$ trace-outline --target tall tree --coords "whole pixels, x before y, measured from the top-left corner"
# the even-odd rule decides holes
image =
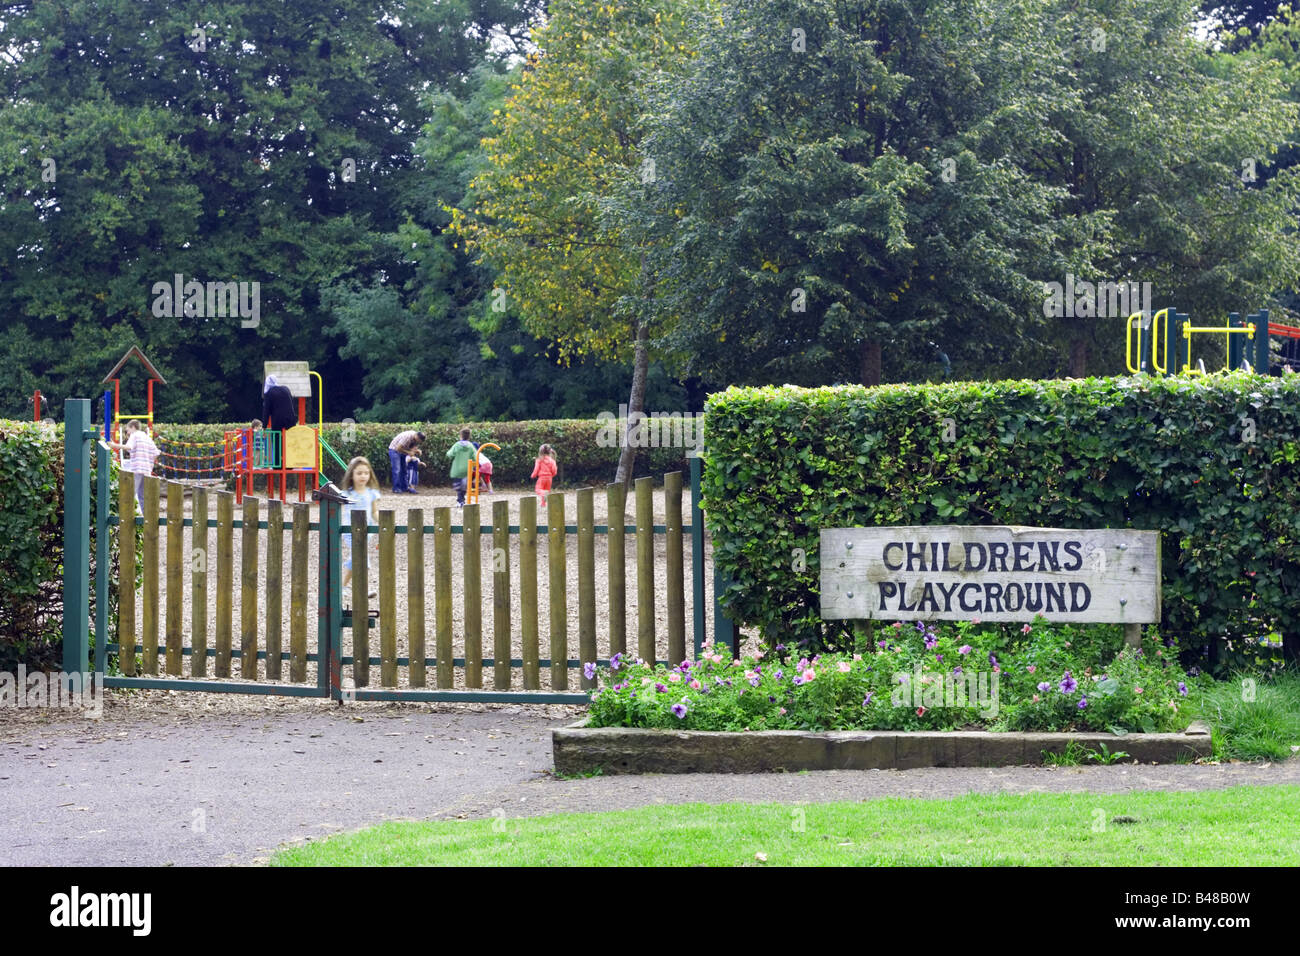
[[[60,3],[0,2],[0,243],[15,254],[0,256],[0,307],[8,332],[0,342],[0,404],[10,409],[18,392],[5,369],[23,365],[22,393],[35,384],[51,395],[88,394],[129,343],[138,341],[174,385],[158,398],[169,419],[249,417],[256,410],[263,359],[304,359],[324,373],[330,400],[350,409],[360,397],[360,362],[337,358],[338,339],[325,329],[321,287],[344,278],[365,281],[391,267],[395,253],[384,237],[396,231],[423,111],[422,89],[468,71],[498,38],[513,36],[542,8],[541,0],[384,0],[301,0],[292,4],[119,1]],[[153,286],[178,275],[201,282],[238,281],[259,283],[259,322],[237,316],[155,315]]]
[[[631,352],[634,370],[628,403],[630,414],[644,409],[653,328],[637,302],[651,294],[644,262],[646,249],[617,226],[601,219],[600,203],[626,181],[655,177],[654,169],[643,165],[637,148],[646,126],[641,93],[657,76],[681,74],[696,38],[686,14],[707,6],[710,0],[650,0],[628,6],[592,0],[560,0],[549,5],[547,24],[534,37],[537,47],[496,124],[495,135],[485,140],[489,163],[472,185],[472,199],[454,213],[453,227],[482,261],[496,271],[501,291],[532,333],[556,340],[563,361],[592,356],[626,361]],[[628,482],[637,448],[629,441],[621,454],[615,481]]]

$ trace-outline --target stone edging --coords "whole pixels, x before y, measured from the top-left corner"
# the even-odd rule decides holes
[[[853,731],[825,732],[783,731],[731,732],[687,731],[635,728],[588,728],[585,721],[551,731],[555,771],[562,774],[681,773],[701,772],[730,773],[819,770],[911,769],[925,767],[983,767],[1043,764],[1043,752],[1062,754],[1072,741],[1085,748],[1100,751],[1103,742],[1111,752],[1126,751],[1131,759],[1146,763],[1174,763],[1178,756],[1207,757],[1211,754],[1211,729],[1203,722],[1194,722],[1184,733],[1130,734],[1120,737],[1106,733],[941,732]]]

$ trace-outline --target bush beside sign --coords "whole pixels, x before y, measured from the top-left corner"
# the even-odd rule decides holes
[[[825,619],[931,620],[1032,621],[1039,613],[1052,622],[1150,624],[1160,620],[1160,543],[1157,531],[1046,529],[1013,526],[898,526],[894,527],[823,529],[820,534],[821,616]]]

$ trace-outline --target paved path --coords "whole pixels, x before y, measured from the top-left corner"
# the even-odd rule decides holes
[[[1276,765],[1161,766],[843,771],[798,774],[621,776],[558,780],[551,777],[549,729],[573,718],[530,714],[518,707],[489,710],[366,709],[359,705],[343,709],[204,716],[172,723],[120,714],[103,720],[0,725],[0,865],[246,865],[264,859],[278,846],[392,819],[474,818],[504,812],[507,817],[608,810],[658,803],[745,801],[805,802],[895,796],[933,798],[976,792],[1199,790],[1246,784],[1300,784],[1300,759]]]

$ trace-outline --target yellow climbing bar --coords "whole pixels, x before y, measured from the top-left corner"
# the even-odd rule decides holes
[[[1152,369],[1161,374],[1167,374],[1169,361],[1168,350],[1168,344],[1166,342],[1165,363],[1162,367],[1158,360],[1158,349],[1161,339],[1166,337],[1162,333],[1161,321],[1162,316],[1166,325],[1165,330],[1167,330],[1170,308],[1159,310],[1152,318]]]

